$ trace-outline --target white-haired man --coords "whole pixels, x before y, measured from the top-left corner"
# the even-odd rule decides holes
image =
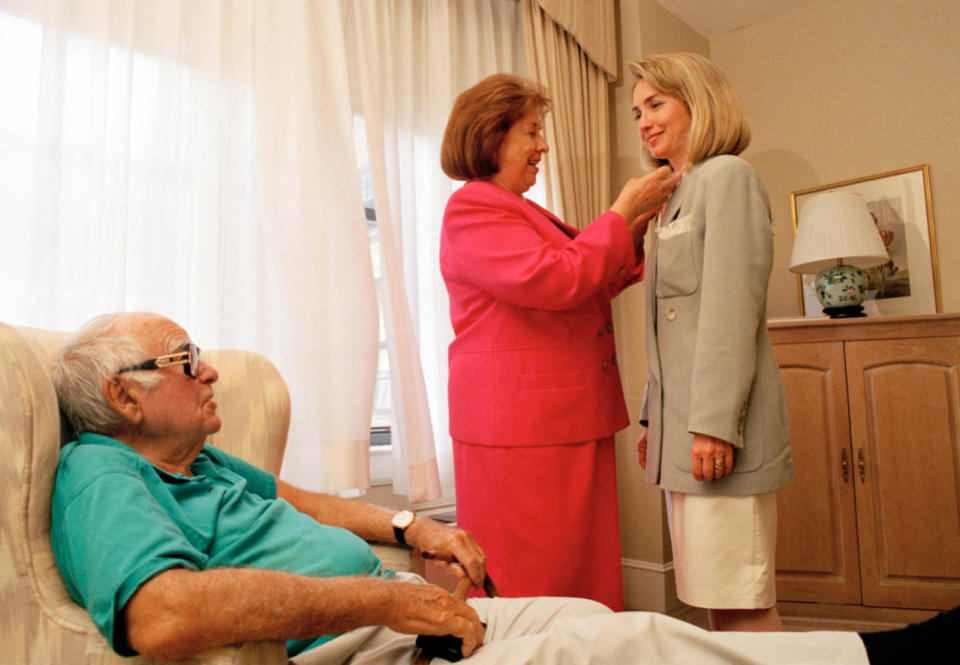
[[[469,533],[423,517],[397,522],[393,513],[368,504],[304,491],[204,443],[222,425],[212,395],[218,372],[199,358],[199,351],[180,325],[152,313],[106,315],[90,322],[63,349],[54,367],[54,380],[62,407],[80,435],[62,450],[53,499],[51,539],[58,564],[71,595],[86,608],[118,654],[140,653],[161,660],[187,657],[207,648],[253,640],[284,640],[296,663],[408,664],[419,656],[416,635],[452,635],[462,640],[460,654],[475,663],[867,663],[867,651],[856,633],[710,633],[658,614],[612,612],[592,601],[562,598],[461,600],[417,577],[386,573],[365,541],[404,542],[453,561],[476,586],[485,580],[485,555]]]

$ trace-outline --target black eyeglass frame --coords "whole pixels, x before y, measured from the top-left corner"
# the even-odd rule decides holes
[[[185,374],[192,378],[197,378],[199,374],[199,364],[200,348],[192,342],[187,342],[182,346],[180,351],[144,361],[138,364],[122,368],[116,373],[145,370],[155,370],[174,365],[182,365]]]

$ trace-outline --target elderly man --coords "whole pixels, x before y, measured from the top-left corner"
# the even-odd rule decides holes
[[[60,403],[80,435],[62,450],[53,499],[51,537],[57,562],[72,597],[84,605],[118,654],[140,653],[161,660],[187,657],[206,648],[252,640],[284,640],[296,663],[411,663],[417,656],[416,635],[454,635],[462,640],[461,654],[476,663],[659,663],[677,660],[702,663],[867,663],[865,646],[855,633],[712,634],[664,616],[645,613],[613,614],[597,603],[580,599],[476,599],[465,602],[414,576],[389,576],[364,540],[401,541],[455,562],[475,586],[484,581],[484,555],[469,533],[420,517],[410,521],[371,505],[307,492],[208,445],[204,439],[222,426],[212,395],[218,372],[199,358],[199,351],[181,327],[164,317],[143,313],[106,315],[88,323],[62,351],[53,372]]]

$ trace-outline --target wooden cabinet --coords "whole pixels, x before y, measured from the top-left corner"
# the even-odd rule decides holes
[[[886,608],[947,609],[960,604],[960,314],[839,320],[809,319],[770,322],[769,328],[787,394],[797,478],[778,494],[779,523],[777,561],[777,583],[779,600]]]

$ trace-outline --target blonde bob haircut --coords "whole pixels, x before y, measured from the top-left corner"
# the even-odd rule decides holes
[[[544,88],[534,82],[509,74],[496,74],[485,78],[475,85],[461,93],[456,99],[445,130],[441,148],[441,166],[445,174],[455,180],[489,179],[499,171],[498,153],[505,136],[512,125],[533,108],[541,116],[549,110],[550,101]]]
[[[629,68],[638,80],[642,79],[658,91],[677,97],[685,103],[691,115],[691,122],[687,138],[688,156],[690,164],[720,154],[738,155],[749,146],[751,136],[748,122],[737,97],[724,76],[710,60],[697,54],[680,52],[654,55],[630,63]],[[665,164],[666,160],[657,160],[644,150],[644,159],[651,168]]]

